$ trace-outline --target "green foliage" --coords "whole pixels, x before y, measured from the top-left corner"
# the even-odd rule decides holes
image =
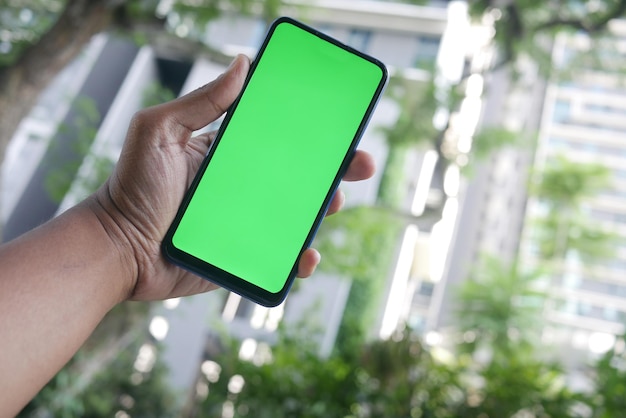
[[[380,182],[378,190],[377,200],[381,205],[392,208],[400,207],[406,197],[407,189],[404,185],[407,148],[405,145],[389,146],[383,173]]]
[[[417,5],[427,5],[429,2],[429,0],[402,0],[399,2],[404,3],[405,3]]]
[[[534,141],[529,140],[527,136],[518,132],[514,132],[502,127],[484,127],[474,135],[471,149],[472,157],[479,160],[483,160],[490,156],[493,152],[506,147],[529,147]]]
[[[262,3],[263,8],[262,15],[266,22],[271,22],[280,15],[280,9],[283,3],[283,0],[264,0]]]
[[[623,58],[620,49],[620,44],[612,34],[602,34],[593,37],[593,40],[586,45],[567,46],[566,52],[560,61],[551,60],[549,64],[552,66],[550,76],[555,82],[566,83],[573,80],[578,76],[583,76],[592,72],[597,71],[606,74],[613,74],[620,85],[624,85],[626,72],[626,62]]]
[[[184,19],[189,16],[193,16],[193,23],[199,25],[205,25],[210,21],[218,17],[220,13],[220,7],[223,7],[222,2],[213,0],[195,1],[187,1],[183,0],[174,2],[172,9],[172,12],[180,16],[183,21],[190,21],[190,19]]]
[[[605,418],[616,417],[622,415],[626,409],[626,353],[624,349],[626,345],[626,337],[623,335],[618,338],[614,347],[602,356],[594,365],[592,370],[594,374],[594,383],[595,389],[590,398],[590,403],[592,406],[594,418]]]
[[[208,385],[208,395],[196,409],[195,417],[207,417],[220,416],[225,403],[233,408],[235,417],[251,416],[258,417],[315,417],[338,416],[343,411],[349,411],[351,402],[354,397],[355,385],[354,371],[337,358],[320,359],[304,327],[294,327],[294,334],[289,334],[282,328],[279,333],[279,340],[271,349],[271,361],[263,364],[241,360],[238,355],[239,343],[235,340],[228,341],[222,355],[214,359],[220,366],[219,377],[203,376],[203,382]],[[232,386],[234,381],[242,378],[245,383],[240,392]]]
[[[539,337],[542,311],[545,294],[537,289],[538,273],[522,273],[517,262],[507,264],[490,257],[485,257],[470,279],[462,284],[458,297],[458,322],[463,338],[457,348],[460,353],[467,353],[473,357],[466,364],[465,376],[471,386],[471,404],[469,416],[510,417],[525,413],[533,417],[574,417],[574,407],[583,399],[565,387],[565,376],[560,366],[547,360],[548,354],[539,344]]]
[[[611,171],[603,165],[592,163],[585,164],[571,161],[562,156],[549,159],[542,171],[535,173],[529,192],[537,197],[547,210],[531,222],[531,237],[536,244],[540,257],[544,260],[553,260],[564,259],[569,251],[575,251],[577,255],[586,260],[606,259],[614,254],[612,247],[617,235],[602,228],[581,209],[581,202],[609,186]]]
[[[143,93],[142,102],[142,107],[146,108],[166,102],[175,99],[176,95],[171,90],[157,82],[154,82],[147,87]]]
[[[151,370],[143,373],[133,372],[133,364],[136,359],[140,346],[136,344],[119,353],[115,360],[93,380],[84,395],[84,404],[85,412],[82,416],[114,416],[120,409],[131,416],[158,417],[172,417],[176,416],[177,401],[167,382],[167,371],[163,362],[157,360]]]
[[[97,127],[100,120],[100,116],[94,101],[90,98],[80,97],[73,104],[76,114],[70,126],[64,124],[59,128],[58,135],[62,135],[70,137],[71,145],[71,150],[73,154],[71,161],[67,161],[67,155],[63,154],[58,141],[52,141],[50,147],[50,152],[54,153],[54,158],[62,162],[50,168],[44,182],[44,187],[53,201],[61,202],[69,190],[75,178],[77,172],[89,150],[94,139],[97,133]]]
[[[321,226],[315,244],[325,256],[320,268],[328,271],[339,272],[351,277],[373,278],[386,277],[387,265],[377,262],[380,258],[381,252],[385,247],[380,244],[389,242],[385,237],[396,237],[399,230],[399,223],[389,211],[382,208],[370,207],[355,207],[344,209],[339,213],[327,218]]]
[[[614,232],[605,230],[580,212],[576,212],[569,216],[564,217],[563,214],[555,211],[549,213],[543,217],[539,217],[531,221],[532,240],[536,243],[539,257],[545,260],[551,260],[566,257],[564,252],[574,250],[583,260],[592,261],[600,259],[608,259],[615,254],[614,245],[618,237]]]
[[[165,9],[159,0],[128,0],[121,2],[109,2],[108,6],[112,14],[110,29],[131,36],[139,45],[148,43],[154,33],[167,34],[193,40],[201,40],[207,23],[221,15],[225,10],[242,13],[253,13],[260,2],[262,19],[270,21],[278,16],[282,0],[265,0],[258,2],[254,0],[175,0]],[[0,3],[0,26],[3,30],[0,39],[0,68],[12,65],[28,47],[36,44],[39,40],[53,25],[61,15],[68,2],[67,0],[7,0]]]
[[[40,392],[18,416],[23,417],[52,416],[73,417],[114,417],[120,410],[132,416],[149,417],[175,417],[176,400],[167,384],[167,371],[162,362],[157,361],[149,372],[141,373],[134,371],[134,363],[141,345],[138,338],[130,346],[118,352],[114,360],[97,372],[89,383],[88,390],[76,394],[75,388],[82,378],[83,364],[91,360],[94,353],[87,354],[79,352]]]
[[[475,174],[475,163],[481,161],[485,161],[495,153],[501,150],[509,148],[532,150],[536,142],[536,136],[525,133],[512,131],[502,127],[497,127],[492,126],[488,127],[483,127],[472,137],[472,145],[468,157],[468,164],[461,167],[461,172],[465,177],[470,178]]]
[[[209,22],[217,18],[225,11],[247,15],[260,12],[260,17],[268,23],[278,17],[283,0],[263,0],[259,1],[251,0],[176,0],[168,14],[168,23],[173,33],[181,37],[201,40],[206,26]]]
[[[0,25],[2,32],[0,39],[0,69],[13,63],[19,56],[25,48],[38,41],[41,35],[47,31],[55,22],[66,1],[62,0],[7,0],[0,3]]]
[[[341,350],[350,351],[362,344],[377,311],[388,273],[401,224],[388,209],[373,207],[356,207],[347,209],[326,219],[321,226],[314,244],[324,256],[320,269],[340,274],[352,278],[352,284],[339,331],[337,345]]]
[[[142,21],[150,18],[154,18],[158,6],[161,1],[159,0],[127,0],[123,5],[123,12],[125,19],[130,20]]]
[[[359,416],[368,417],[440,417],[461,416],[466,404],[466,391],[459,379],[459,369],[456,365],[437,362],[429,351],[408,329],[403,332],[396,334],[389,340],[371,342],[362,349],[361,361],[364,370],[369,378],[364,387],[364,394]]]
[[[61,202],[74,182],[77,193],[84,197],[96,190],[109,176],[114,166],[114,162],[108,157],[97,155],[91,152],[91,146],[96,136],[100,118],[95,102],[91,98],[81,97],[75,100],[73,106],[76,111],[76,115],[72,121],[71,126],[63,125],[59,128],[59,133],[68,136],[70,140],[72,155],[71,161],[67,159],[67,155],[62,155],[59,143],[53,140],[50,146],[50,150],[61,163],[51,166],[44,181],[44,186],[50,197],[57,202]],[[86,156],[89,156],[91,161],[91,172],[89,176],[83,177],[75,177]]]
[[[71,124],[64,124],[60,128],[58,133],[72,137],[71,148],[73,155],[72,161],[65,161],[51,168],[46,177],[44,186],[50,197],[56,202],[61,202],[72,186],[80,198],[85,197],[92,193],[105,182],[113,170],[115,163],[111,158],[105,155],[99,155],[92,151],[91,147],[96,136],[101,117],[95,103],[92,99],[85,97],[78,97],[73,105],[76,115]],[[142,106],[147,107],[163,103],[175,99],[175,93],[158,83],[152,83],[143,93]],[[89,159],[91,172],[88,176],[75,176],[85,159]],[[59,160],[65,159],[60,150],[58,142],[54,141],[51,144],[51,151],[57,154]]]
[[[468,279],[460,286],[458,294],[457,314],[458,328],[465,335],[465,340],[460,346],[466,351],[473,352],[484,346],[492,348],[494,353],[501,353],[506,357],[508,353],[524,346],[529,347],[533,345],[537,336],[538,319],[542,308],[545,295],[537,289],[537,282],[540,277],[538,273],[522,273],[517,263],[508,264],[486,255]]]
[[[611,172],[607,167],[597,163],[582,163],[572,161],[561,155],[547,161],[544,168],[533,176],[534,181],[531,185],[530,192],[547,204],[552,209],[561,209],[565,207],[575,207],[584,199],[592,196],[609,185]]]
[[[463,389],[457,384],[455,368],[447,368],[437,363],[423,346],[408,333],[397,335],[395,339],[361,346],[354,356],[347,358],[335,355],[325,359],[319,358],[304,326],[292,333],[282,330],[276,343],[271,350],[271,361],[260,365],[239,359],[236,341],[231,340],[221,356],[211,360],[219,364],[219,375],[204,375],[200,383],[208,386],[208,394],[195,409],[193,416],[200,417],[218,416],[225,406],[232,411],[234,417],[336,417],[419,416],[446,417],[464,402]],[[232,385],[233,380],[245,381],[240,391]]]
[[[506,357],[500,356],[495,358],[479,370],[479,375],[485,385],[476,389],[476,398],[481,400],[479,405],[470,409],[476,411],[469,416],[506,417],[512,417],[518,414],[525,413],[532,417],[576,417],[581,415],[574,412],[576,405],[582,400],[581,396],[573,393],[565,386],[564,373],[558,365],[537,359],[537,354],[525,353],[520,350]]]
[[[424,82],[415,82],[400,76],[391,78],[387,91],[387,96],[393,99],[398,105],[400,113],[396,122],[393,126],[381,128],[390,147],[422,144],[432,142],[437,133],[433,125],[433,117],[439,103],[436,96],[437,90],[434,79]]]
[[[594,2],[581,2],[577,1],[565,2],[558,0],[541,1],[537,0],[523,0],[498,4],[488,0],[471,0],[469,4],[470,13],[476,20],[488,14],[494,20],[495,32],[494,40],[500,51],[501,60],[500,64],[507,64],[513,62],[519,57],[529,57],[539,64],[546,74],[551,73],[550,40],[559,32],[584,33],[595,39],[600,39],[606,34],[608,22],[612,19],[626,16],[626,2],[619,0],[605,0]],[[597,51],[590,47],[588,56],[593,57]]]

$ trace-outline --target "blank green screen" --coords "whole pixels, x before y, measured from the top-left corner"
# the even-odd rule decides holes
[[[289,23],[281,23],[276,28],[222,136],[172,239],[176,247],[202,260],[273,293],[280,291],[288,279],[317,217],[364,118],[383,77],[382,70],[377,65],[297,27]]]

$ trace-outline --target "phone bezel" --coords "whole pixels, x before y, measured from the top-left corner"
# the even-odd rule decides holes
[[[190,187],[186,193],[175,217],[162,242],[163,253],[169,261],[225,288],[264,306],[271,307],[279,305],[286,297],[297,274],[299,261],[304,251],[310,246],[325,215],[331,200],[339,184],[347,169],[365,129],[388,81],[388,71],[382,62],[347,45],[303,23],[289,17],[280,17],[274,21],[268,30],[267,34],[251,66],[241,92],[227,112],[214,141],[213,145],[204,159]],[[173,244],[172,239],[175,232],[222,137],[259,63],[277,27],[282,24],[290,24],[308,32],[378,66],[381,70],[381,79],[365,113],[323,202],[320,209],[289,274],[281,290],[275,293],[270,292],[260,287],[190,254],[178,248]]]

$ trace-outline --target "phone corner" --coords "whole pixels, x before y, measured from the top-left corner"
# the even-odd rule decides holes
[[[283,23],[287,23],[297,25],[299,22],[292,18],[286,15],[282,15],[274,19],[270,25],[271,29]]]
[[[170,262],[174,262],[175,259],[173,255],[173,251],[172,251],[174,248],[171,236],[168,232],[165,236],[161,242],[160,247],[161,253],[164,257],[164,258]]]

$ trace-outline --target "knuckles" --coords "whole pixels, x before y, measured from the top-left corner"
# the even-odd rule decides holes
[[[159,116],[158,109],[153,107],[140,110],[133,115],[130,126],[130,130],[134,132],[144,132],[152,130],[156,126],[163,123],[163,118]]]
[[[173,139],[181,136],[180,126],[170,112],[162,105],[156,106],[140,110],[134,114],[131,120],[128,132],[128,139],[131,140],[137,138],[144,142],[145,140],[152,141],[159,143],[164,141],[169,142]]]

